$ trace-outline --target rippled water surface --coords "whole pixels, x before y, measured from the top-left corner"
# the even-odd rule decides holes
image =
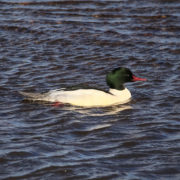
[[[0,0],[0,7],[0,147],[0,179],[13,180],[22,179],[35,180],[43,179],[47,180],[66,179],[71,180],[86,179],[90,180],[149,179],[180,179],[180,94],[179,90],[180,84],[180,2],[176,0],[152,0],[146,1],[132,0],[84,0],[72,1],[66,0],[62,1],[44,0]],[[58,107],[47,104],[23,101],[23,97],[19,95],[18,91],[39,92],[45,92],[49,90],[77,85],[85,85],[99,87],[107,90],[108,88],[105,82],[105,76],[108,71],[120,66],[128,67],[138,76],[148,78],[147,82],[132,83],[127,85],[133,96],[131,102],[122,106],[102,108],[83,108],[66,105]]]

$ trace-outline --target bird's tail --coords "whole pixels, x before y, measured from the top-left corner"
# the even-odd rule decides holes
[[[27,100],[36,101],[47,101],[47,93],[31,93],[20,91],[19,93],[24,96],[25,96],[26,101]]]

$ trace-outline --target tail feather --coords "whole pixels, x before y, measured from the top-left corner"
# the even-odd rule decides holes
[[[26,97],[24,98],[28,100],[39,101],[46,101],[46,94],[45,96],[46,93],[43,94],[39,93],[31,93],[20,91],[19,93],[24,96]]]

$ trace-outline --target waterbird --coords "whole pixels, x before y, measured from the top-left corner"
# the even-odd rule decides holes
[[[106,76],[106,82],[109,87],[109,88],[108,92],[92,88],[86,89],[80,88],[82,89],[70,90],[60,89],[52,90],[48,91],[50,92],[43,93],[39,93],[19,92],[29,100],[37,101],[41,101],[52,102],[56,107],[57,105],[70,104],[75,106],[90,107],[102,107],[115,105],[119,104],[123,104],[129,102],[131,98],[131,94],[129,90],[123,85],[128,82],[143,81],[144,81],[148,80],[144,78],[140,78],[134,75],[128,68],[123,67],[119,67],[109,72]]]

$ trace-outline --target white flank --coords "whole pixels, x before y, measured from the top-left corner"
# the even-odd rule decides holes
[[[65,91],[61,89],[59,90],[54,90],[50,91],[47,93],[43,94],[38,97],[34,98],[34,100],[39,100],[51,102],[57,102],[66,103],[78,106],[91,107],[101,107],[113,105],[118,104],[122,104],[128,102],[131,97],[131,95],[130,91],[126,88],[123,90],[110,89],[109,93],[104,92],[99,90],[93,89],[82,89],[70,91]]]

